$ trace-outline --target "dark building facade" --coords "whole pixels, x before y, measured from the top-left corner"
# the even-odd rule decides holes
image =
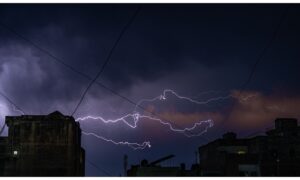
[[[4,176],[4,172],[6,159],[7,145],[8,143],[7,142],[8,138],[4,137],[0,137],[0,176]]]
[[[8,127],[8,137],[0,137],[0,175],[5,176],[85,176],[85,152],[83,148],[81,148],[81,131],[79,123],[75,121],[73,117],[63,115],[57,111],[45,116],[37,115],[7,116],[5,122]]]
[[[201,175],[206,176],[300,176],[300,128],[297,123],[297,119],[280,118],[275,120],[275,128],[266,132],[266,135],[249,138],[239,139],[237,138],[235,133],[227,133],[222,136],[224,138],[218,139],[203,146],[199,147],[199,151]]]

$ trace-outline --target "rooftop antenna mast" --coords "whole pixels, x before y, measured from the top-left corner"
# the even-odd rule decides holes
[[[124,176],[127,176],[127,171],[128,161],[128,157],[125,153],[124,158]]]

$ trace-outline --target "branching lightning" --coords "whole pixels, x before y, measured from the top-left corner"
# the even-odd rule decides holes
[[[164,90],[162,95],[160,95],[161,100],[166,100],[167,98],[167,93],[170,93],[176,96],[177,98],[186,100],[199,105],[207,104],[214,101],[222,100],[227,99],[231,97],[231,95],[217,97],[215,98],[211,98],[205,101],[197,101],[191,98],[183,96],[180,96],[179,94],[172,90],[168,89]]]
[[[170,89],[165,89],[162,94],[158,96],[151,99],[143,99],[138,102],[135,107],[133,113],[128,114],[116,119],[106,119],[100,116],[90,116],[80,117],[75,120],[77,121],[98,120],[106,124],[111,124],[121,122],[125,124],[132,129],[137,128],[139,120],[145,119],[159,122],[161,124],[168,127],[172,131],[177,133],[181,133],[188,137],[199,136],[207,132],[208,129],[214,126],[214,123],[212,119],[204,120],[194,123],[192,127],[179,129],[174,127],[170,122],[167,122],[159,118],[142,114],[137,111],[138,106],[145,102],[163,101],[167,100],[169,94],[173,94],[177,99],[185,100],[198,105],[204,105],[210,103],[214,101],[224,100],[229,98],[232,96],[230,95],[217,97],[209,99],[205,101],[198,101],[188,97],[182,96]],[[127,145],[134,149],[143,149],[147,147],[149,148],[151,147],[150,142],[144,142],[141,144],[137,143],[123,142],[117,142],[94,133],[88,132],[84,132],[85,135],[90,135],[108,142],[118,145]],[[203,126],[205,124],[205,129],[199,132],[194,132],[197,127]],[[133,119],[133,123],[132,121],[128,121],[129,119]]]
[[[115,140],[108,139],[102,136],[98,135],[94,133],[86,132],[83,131],[82,133],[86,135],[91,135],[99,139],[101,139],[105,141],[110,142],[116,145],[127,145],[135,150],[140,149],[145,149],[147,147],[151,148],[151,145],[149,141],[146,141],[140,144],[139,143],[135,143],[125,142],[127,141],[123,142],[124,141],[119,142],[113,141]]]
[[[157,121],[162,124],[168,126],[170,130],[171,130],[174,132],[182,133],[188,137],[197,136],[199,136],[206,132],[208,128],[213,127],[213,122],[211,119],[202,121],[196,123],[191,127],[182,129],[174,128],[171,123],[167,122],[164,121],[158,118],[153,117],[144,115],[140,115],[139,113],[135,113],[133,114],[128,114],[120,118],[112,120],[110,119],[106,120],[103,118],[99,116],[88,116],[80,118],[77,118],[76,121],[83,121],[92,119],[95,120],[99,120],[106,124],[111,123],[122,122],[132,128],[136,128],[138,123],[140,119],[147,119],[155,121]],[[203,124],[208,124],[205,129],[205,130],[199,133],[187,133],[192,131],[201,125]],[[134,124],[131,124],[126,121],[127,120],[125,119],[130,117],[134,119]]]

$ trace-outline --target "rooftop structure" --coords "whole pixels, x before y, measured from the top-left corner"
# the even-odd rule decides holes
[[[8,137],[0,137],[0,175],[5,176],[84,176],[85,158],[85,152],[83,148],[81,148],[81,131],[79,123],[75,121],[73,117],[62,115],[60,112],[56,111],[48,115],[33,115],[11,116],[7,116],[5,122],[8,127]]]
[[[300,169],[300,128],[297,124],[297,119],[285,118],[280,118],[275,120],[275,128],[266,132],[267,135],[261,136],[257,136],[250,138],[237,138],[235,133],[230,132],[223,135],[223,138],[218,139],[203,146],[199,147],[200,168],[203,176],[300,176],[300,172],[296,169]]]

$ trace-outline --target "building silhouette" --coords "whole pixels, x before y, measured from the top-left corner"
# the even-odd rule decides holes
[[[161,166],[160,163],[174,157],[173,155],[164,157],[150,163],[146,160],[142,160],[140,164],[134,165],[127,171],[127,176],[182,176],[300,176],[300,126],[298,126],[297,119],[289,118],[279,118],[275,120],[275,128],[267,131],[264,135],[260,135],[249,138],[237,138],[237,135],[233,132],[228,132],[224,134],[222,138],[213,141],[198,148],[200,163],[193,164],[190,170],[186,169],[183,163],[179,166]],[[124,162],[124,169],[127,170],[127,155]]]
[[[187,170],[184,163],[180,164],[180,166],[161,166],[160,163],[161,163],[174,157],[176,156],[172,155],[169,155],[149,163],[146,159],[142,160],[140,164],[136,165],[132,165],[130,169],[128,170],[126,175],[129,176],[150,177],[157,177],[157,176],[161,177],[166,176],[164,177],[187,176],[198,176],[200,175],[199,168],[195,165],[192,166],[191,170]]]
[[[0,137],[0,176],[85,176],[85,152],[81,145],[81,131],[79,123],[75,121],[73,117],[62,115],[60,112],[56,111],[48,115],[33,115],[11,116],[7,116],[5,122],[8,127],[8,137]]]
[[[275,120],[275,128],[266,132],[266,135],[247,138],[238,139],[235,133],[230,132],[223,135],[223,138],[218,139],[203,146],[199,147],[199,152],[201,175],[204,176],[300,176],[300,128],[297,123],[297,119],[281,118]]]

